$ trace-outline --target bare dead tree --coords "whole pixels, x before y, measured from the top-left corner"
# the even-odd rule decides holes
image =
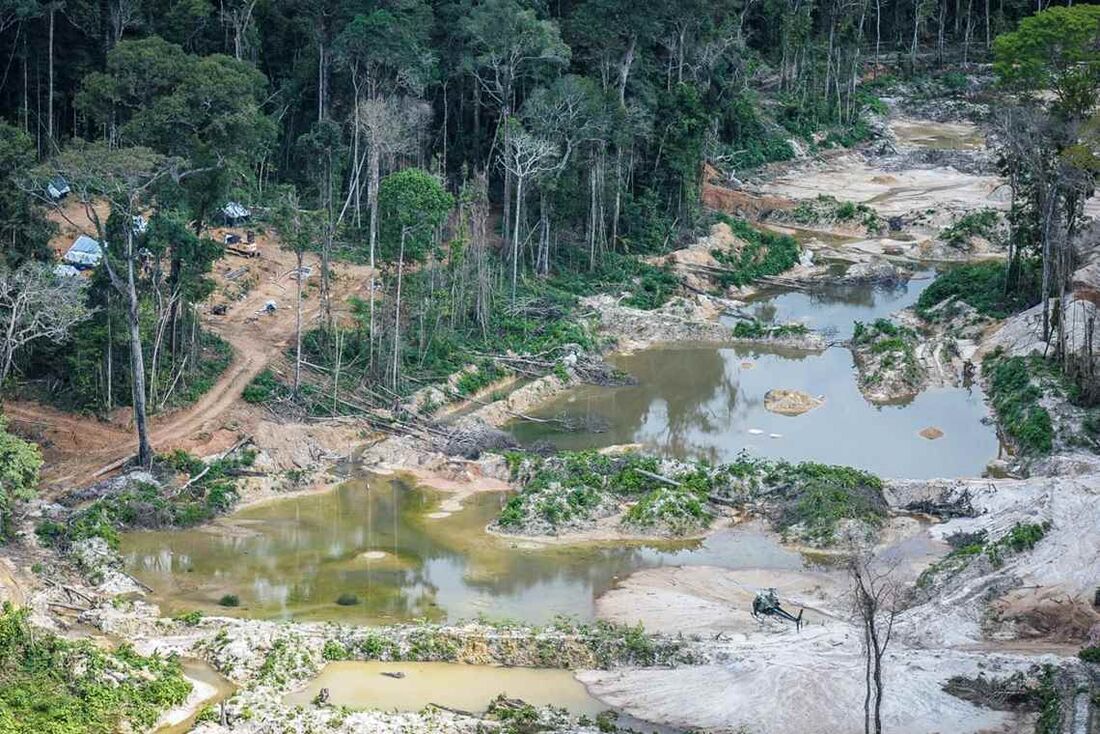
[[[893,578],[893,567],[880,565],[872,555],[864,552],[854,554],[848,565],[848,572],[851,584],[854,616],[862,631],[865,662],[864,734],[881,734],[883,729],[881,711],[884,694],[883,663],[885,654],[891,640],[895,622],[901,609],[902,585]]]
[[[511,144],[504,151],[503,166],[515,179],[515,201],[514,224],[512,243],[512,300],[515,301],[518,276],[518,265],[520,248],[519,233],[525,183],[555,168],[559,153],[558,147],[550,141],[527,133],[522,127],[516,124],[510,136]]]
[[[238,60],[243,60],[247,33],[252,23],[252,17],[258,0],[244,0],[233,4],[223,3],[221,7],[222,22],[231,28],[233,33],[233,43],[234,57]]]
[[[31,342],[45,338],[57,343],[65,341],[76,324],[92,315],[84,302],[86,281],[78,277],[56,276],[48,264],[30,261],[13,270],[0,267],[0,389],[10,373],[16,353]]]
[[[378,194],[380,187],[383,160],[397,157],[415,151],[418,129],[426,123],[426,108],[420,102],[377,96],[358,101],[357,129],[361,131],[366,145],[368,219],[368,239],[370,276],[371,280],[369,293],[370,313],[370,356],[372,360],[374,351],[376,259],[378,235]],[[343,207],[346,212],[352,191],[349,191],[349,198]]]

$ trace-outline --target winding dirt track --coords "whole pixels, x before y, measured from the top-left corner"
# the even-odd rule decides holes
[[[295,326],[294,306],[293,256],[272,243],[260,241],[263,257],[251,260],[230,256],[218,263],[220,272],[247,266],[258,280],[243,299],[232,304],[224,316],[207,315],[205,326],[232,345],[233,360],[210,390],[192,406],[151,417],[151,440],[156,451],[182,448],[203,456],[226,448],[261,417],[261,412],[242,402],[241,391],[261,371],[278,360],[293,339]],[[48,497],[72,487],[89,483],[96,472],[135,453],[136,440],[127,411],[124,417],[109,421],[60,411],[52,407],[28,401],[6,401],[3,408],[13,430],[41,445],[46,463],[43,469],[43,494]],[[369,272],[361,267],[341,265],[334,269],[333,303],[343,303],[352,292],[359,291]],[[303,302],[303,329],[317,317],[320,299],[311,296]],[[273,315],[260,314],[265,302],[275,300],[279,307]]]

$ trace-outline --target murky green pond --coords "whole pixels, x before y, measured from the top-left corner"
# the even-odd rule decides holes
[[[478,617],[545,622],[562,613],[591,619],[595,597],[635,569],[665,565],[706,564],[728,567],[801,568],[802,556],[780,546],[772,537],[750,526],[723,530],[704,541],[669,543],[532,547],[484,532],[484,528],[498,513],[505,496],[499,493],[476,494],[462,510],[442,519],[429,517],[438,507],[442,496],[388,476],[347,483],[329,493],[297,497],[248,508],[199,530],[126,533],[121,548],[128,570],[153,588],[166,614],[198,608],[213,613],[270,618],[338,619],[355,622],[386,623],[413,619],[456,620]],[[225,593],[239,596],[241,607],[220,607],[218,601]],[[344,593],[356,596],[358,604],[343,606],[336,602]]]
[[[731,461],[744,449],[759,456],[852,465],[889,477],[923,478],[977,476],[1000,449],[995,429],[985,420],[989,414],[980,387],[928,389],[906,404],[874,406],[858,390],[853,357],[847,349],[835,346],[818,355],[772,348],[740,347],[719,348],[708,346],[657,347],[611,358],[615,365],[638,378],[638,385],[612,388],[585,386],[572,390],[532,413],[535,417],[563,417],[564,423],[515,422],[510,428],[524,444],[546,441],[561,449],[581,449],[631,443],[643,444],[648,450],[676,457],[704,458],[714,462]],[[759,319],[780,322],[799,320],[834,340],[850,338],[854,320],[869,322],[911,305],[931,280],[925,272],[907,284],[887,287],[852,286],[780,294],[749,305]],[[801,390],[825,399],[824,405],[798,417],[774,414],[764,408],[764,393],[773,388]],[[918,432],[932,426],[945,432],[937,441],[924,438]]]

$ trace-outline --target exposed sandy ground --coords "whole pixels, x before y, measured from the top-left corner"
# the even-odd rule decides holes
[[[226,273],[244,267],[251,271],[246,277],[254,284],[240,300],[231,302],[224,317],[206,313],[205,324],[233,347],[234,359],[216,383],[195,405],[151,417],[151,440],[156,450],[184,449],[205,456],[230,447],[240,436],[251,434],[264,419],[263,412],[240,401],[241,390],[260,372],[277,361],[293,339],[295,327],[294,301],[295,286],[291,273],[296,264],[293,254],[282,250],[272,238],[261,234],[256,237],[262,257],[250,259],[229,254],[215,266],[215,279],[224,289]],[[136,444],[127,410],[112,422],[62,412],[40,404],[8,400],[3,407],[15,430],[42,445],[46,462],[42,477],[47,496],[64,486],[87,484],[98,470],[132,454]],[[341,263],[333,266],[333,307],[342,308],[351,295],[364,295],[370,269]],[[303,327],[307,328],[318,315],[320,304],[316,293],[319,265],[315,258],[306,258],[314,273],[306,284],[311,296],[303,300]],[[270,299],[277,303],[277,312],[268,316],[261,311]]]
[[[1091,606],[1100,555],[1100,474],[1015,480],[901,481],[891,483],[887,497],[895,508],[920,499],[954,497],[968,491],[978,515],[927,526],[898,526],[885,535],[877,553],[885,562],[904,561],[893,573],[908,584],[933,556],[946,552],[942,539],[955,533],[984,530],[997,539],[1017,522],[1052,523],[1045,537],[1031,551],[1008,556],[1000,568],[977,563],[933,589],[930,599],[908,609],[899,618],[886,664],[887,697],[884,714],[889,731],[910,732],[1030,731],[1028,717],[982,709],[943,693],[941,686],[952,675],[1004,676],[1038,663],[1062,663],[1079,648],[1090,629],[1100,629],[1100,614]],[[842,570],[773,571],[688,567],[647,569],[632,574],[596,602],[599,617],[625,623],[642,623],[650,631],[700,635],[721,652],[715,664],[671,670],[620,670],[579,674],[595,696],[640,718],[687,728],[802,733],[811,720],[815,733],[850,732],[861,728],[863,663],[859,629],[852,625],[847,580]],[[802,632],[785,622],[754,620],[749,613],[754,592],[763,587],[776,587],[786,610],[806,609]],[[723,695],[700,695],[700,691],[718,691]]]
[[[18,608],[22,607],[25,603],[25,598],[21,583],[17,579],[11,567],[9,562],[6,558],[0,557],[0,606],[4,603],[10,603],[13,607]]]
[[[889,122],[889,128],[901,147],[922,147],[934,149],[961,150],[979,150],[985,147],[985,138],[976,124],[967,121],[937,122],[900,116],[892,118]]]
[[[680,633],[743,639],[748,635],[784,635],[794,630],[792,623],[768,620],[760,622],[751,616],[752,600],[759,589],[773,587],[779,590],[784,608],[797,615],[799,609],[805,609],[804,629],[823,626],[844,613],[839,604],[843,588],[836,576],[824,573],[753,569],[732,570],[703,566],[639,570],[597,600],[596,611],[600,618],[626,624],[642,623],[647,631],[670,634]]]
[[[978,208],[1007,208],[1008,194],[998,177],[964,173],[950,167],[912,168],[888,172],[857,154],[848,153],[802,166],[761,186],[762,193],[795,199],[814,198],[820,194],[826,193],[839,199],[872,205],[881,216],[896,216],[928,208],[959,210],[970,210]]]
[[[730,650],[729,659],[720,663],[671,669],[623,669],[608,671],[582,671],[577,677],[602,701],[646,720],[678,727],[727,732],[742,731],[776,734],[849,734],[862,730],[864,660],[859,650],[860,638],[856,631],[838,628],[807,628],[800,634],[791,630]],[[906,734],[932,734],[940,732],[1029,732],[1016,715],[984,709],[951,696],[941,689],[941,680],[954,674],[976,675],[978,671],[1007,674],[1022,667],[1017,662],[992,655],[944,651],[935,655],[916,655],[906,652],[887,653],[885,680],[888,695],[883,706],[884,730]]]

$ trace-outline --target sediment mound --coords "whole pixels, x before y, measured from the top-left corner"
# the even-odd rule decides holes
[[[764,395],[764,408],[771,412],[789,416],[799,416],[816,408],[824,403],[824,398],[816,397],[802,391],[782,389],[771,389]]]

